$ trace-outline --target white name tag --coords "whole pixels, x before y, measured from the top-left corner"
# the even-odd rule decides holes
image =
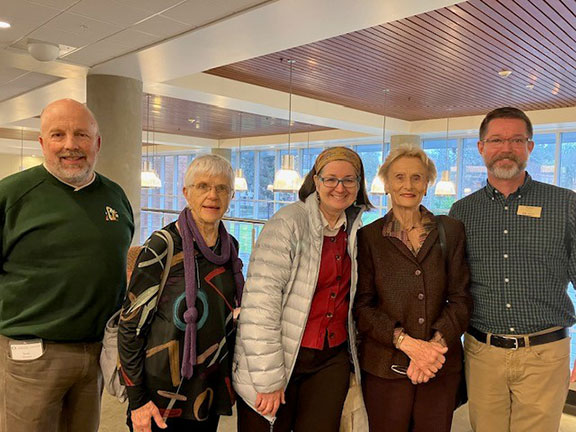
[[[41,339],[30,339],[32,340],[10,341],[9,346],[10,344],[11,359],[17,361],[33,360],[37,359],[41,357],[44,351],[43,347],[43,343]]]
[[[531,217],[535,218],[539,218],[541,217],[542,207],[536,206],[532,206],[518,205],[517,215]]]

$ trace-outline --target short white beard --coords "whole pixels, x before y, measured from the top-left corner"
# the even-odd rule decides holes
[[[81,186],[85,184],[92,178],[93,172],[93,167],[88,166],[84,169],[80,170],[70,170],[62,167],[58,164],[47,164],[51,172],[61,180],[66,183],[76,186]]]
[[[512,167],[506,168],[495,166],[495,163],[492,163],[487,169],[493,174],[495,178],[502,180],[508,180],[513,178],[519,175],[526,167],[526,162],[520,162],[514,159]]]

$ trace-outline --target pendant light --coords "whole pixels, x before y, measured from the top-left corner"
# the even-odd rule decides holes
[[[294,167],[294,156],[290,155],[291,143],[292,109],[292,86],[293,82],[292,78],[293,72],[293,66],[295,60],[290,59],[286,61],[290,66],[290,81],[289,104],[288,140],[288,154],[282,157],[281,169],[276,172],[273,184],[273,188],[274,192],[297,192],[302,183],[301,177]]]
[[[141,188],[162,188],[162,183],[160,178],[153,168],[152,169],[149,160],[149,152],[148,148],[150,144],[149,138],[150,122],[150,96],[148,93],[147,98],[147,106],[146,137],[146,158],[143,169],[141,172]]]
[[[238,167],[235,174],[234,189],[237,192],[241,192],[248,191],[248,187],[247,182],[243,175],[242,169],[240,168],[241,164],[241,151],[242,129],[242,113],[239,113],[239,119],[240,127],[238,147],[238,154],[237,159],[238,163],[237,165]]]
[[[371,184],[370,193],[376,195],[385,195],[385,189],[384,184],[377,172]],[[387,106],[387,97],[390,89],[384,89],[384,114],[383,121],[382,144],[382,164],[384,163],[385,143],[386,126],[387,114],[386,110]]]
[[[454,183],[450,179],[450,174],[449,170],[444,170],[442,172],[440,181],[437,182],[434,193],[437,196],[456,196],[456,187]],[[448,150],[449,122],[450,118],[446,118],[446,141],[445,139],[446,146],[446,160],[449,165]]]

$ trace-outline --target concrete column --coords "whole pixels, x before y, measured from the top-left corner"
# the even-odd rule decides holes
[[[231,149],[225,148],[212,148],[211,151],[212,154],[216,154],[223,157],[231,163],[232,163],[231,157],[232,151]]]
[[[399,146],[404,145],[411,145],[417,147],[421,147],[421,139],[419,135],[392,135],[390,141],[390,150],[392,150]]]
[[[102,145],[96,167],[96,171],[116,182],[123,188],[133,208],[135,225],[135,242],[139,243],[141,190],[140,181],[142,149],[142,82],[134,79],[108,75],[87,75],[87,105],[93,112],[98,122],[102,139]]]

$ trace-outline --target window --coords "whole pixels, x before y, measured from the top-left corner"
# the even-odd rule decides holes
[[[485,185],[487,176],[487,170],[485,166],[481,155],[479,154],[477,146],[478,138],[464,138],[462,141],[462,164],[460,181],[459,196],[464,197],[481,188]]]
[[[423,149],[429,157],[435,164],[438,176],[437,181],[441,180],[444,171],[448,171],[450,180],[456,184],[458,192],[457,180],[458,174],[457,165],[458,139],[436,139],[434,140],[424,140],[422,144]],[[434,191],[435,185],[429,187],[427,195],[423,199],[422,204],[434,214],[447,214],[450,208],[457,198],[456,196],[435,196]]]
[[[282,207],[298,199],[296,193],[274,193],[267,188],[273,184],[275,170],[280,168],[282,155],[287,154],[287,149],[242,150],[240,161],[236,150],[232,150],[232,164],[234,168],[241,167],[249,187],[249,192],[237,193],[231,205],[229,214],[233,216],[266,220]],[[457,183],[457,197],[436,197],[432,186],[423,202],[433,213],[446,214],[454,201],[483,187],[486,180],[486,169],[477,148],[477,137],[463,137],[461,138],[423,140],[423,150],[434,160],[440,178],[443,170],[448,170],[452,181]],[[535,147],[528,164],[528,170],[534,179],[576,190],[576,135],[576,131],[539,133],[534,136]],[[161,177],[163,184],[161,189],[142,189],[142,207],[181,210],[187,204],[181,192],[186,169],[195,156],[186,154],[150,157],[153,167]],[[353,146],[363,160],[368,191],[382,161],[382,144]],[[247,264],[251,248],[252,238],[257,236],[262,226],[232,222],[228,225],[231,233],[241,242],[241,256]],[[177,215],[163,213],[141,212],[141,242],[145,241],[153,230],[160,228],[175,219]],[[296,168],[303,176],[311,169],[322,147],[291,149],[291,154],[295,156]],[[368,196],[377,209],[364,213],[363,220],[366,224],[384,215],[387,209],[386,195],[372,195]],[[576,357],[576,325],[571,331],[573,342],[572,363]],[[571,286],[568,292],[576,305],[576,294]],[[387,143],[384,154],[388,153],[389,147]]]
[[[533,138],[534,144],[534,148],[530,156],[527,168],[527,170],[535,181],[536,180],[547,183],[554,184],[555,166],[556,133],[548,133],[546,134],[535,134]]]

